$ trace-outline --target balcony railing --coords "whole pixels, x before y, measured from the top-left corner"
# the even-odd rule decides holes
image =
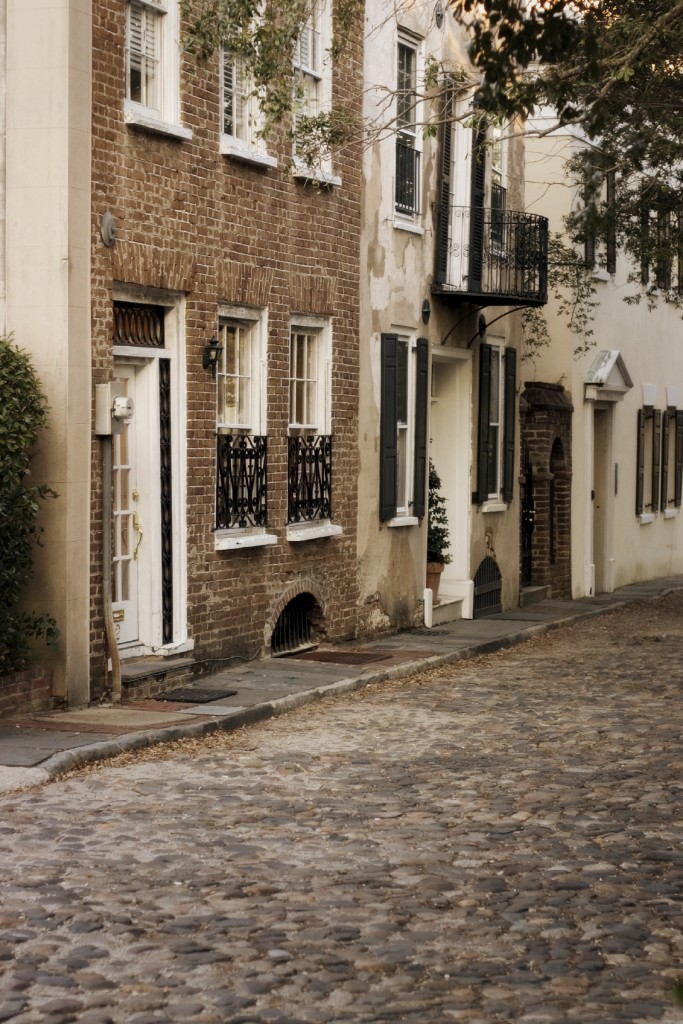
[[[267,526],[267,440],[266,436],[219,434],[217,438],[217,482],[216,505],[216,530]]]
[[[548,222],[545,217],[502,209],[498,206],[493,208],[462,207],[442,205],[437,208],[437,249],[434,281],[432,291],[443,296],[484,305],[543,305],[547,300]]]
[[[288,438],[288,524],[311,522],[318,520],[326,520],[331,518],[332,437],[328,435],[316,436],[292,436]]]

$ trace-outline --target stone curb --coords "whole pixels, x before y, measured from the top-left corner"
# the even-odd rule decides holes
[[[416,674],[503,650],[566,626],[622,609],[632,602],[622,601],[606,607],[590,609],[552,621],[524,627],[514,633],[443,654],[418,659],[360,676],[351,677],[247,708],[213,721],[170,726],[166,728],[125,734],[114,740],[108,740],[53,754],[37,767],[44,773],[43,782],[52,781],[68,772],[83,766],[112,758],[122,753],[186,739],[198,739],[219,731],[229,732],[260,723],[329,697],[340,696],[369,686],[407,678]],[[678,588],[672,588],[654,596],[663,598]]]

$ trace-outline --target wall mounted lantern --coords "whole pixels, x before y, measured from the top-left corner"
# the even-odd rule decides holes
[[[204,370],[211,370],[214,381],[216,377],[216,369],[223,349],[215,336],[204,347],[202,358],[202,366]]]

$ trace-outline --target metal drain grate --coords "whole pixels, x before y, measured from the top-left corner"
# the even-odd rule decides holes
[[[325,651],[316,650],[312,652],[294,655],[297,659],[317,662],[336,663],[340,664],[359,665],[386,660],[392,655],[385,653],[376,653]]]
[[[160,701],[178,702],[198,704],[208,703],[217,700],[235,696],[238,691],[233,689],[223,689],[212,687],[190,686],[180,687],[170,690],[158,696],[156,699]]]

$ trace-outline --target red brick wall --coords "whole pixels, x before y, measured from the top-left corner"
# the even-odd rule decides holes
[[[358,334],[360,197],[360,151],[351,145],[335,160],[334,171],[343,179],[341,187],[319,189],[293,180],[284,172],[292,146],[281,130],[268,145],[281,164],[278,169],[256,168],[219,154],[219,94],[217,61],[201,70],[184,56],[181,74],[181,122],[194,131],[192,141],[181,142],[125,126],[123,115],[125,4],[118,0],[96,0],[93,13],[93,111],[92,318],[94,382],[109,380],[112,372],[112,310],[114,280],[179,289],[186,294],[185,342],[187,363],[187,529],[189,630],[197,657],[233,654],[251,657],[263,647],[265,629],[283,593],[299,578],[314,579],[326,604],[326,628],[331,637],[352,636],[356,626],[356,573]],[[267,396],[269,532],[278,533],[277,546],[215,553],[213,537],[215,472],[215,384],[201,365],[202,348],[216,331],[218,301],[251,302],[265,298],[268,306],[268,375]],[[292,312],[332,314],[333,517],[344,529],[340,538],[289,545],[285,538],[287,462],[289,319]],[[101,519],[101,477],[99,443],[93,444],[92,665],[102,664]],[[333,89],[359,113],[361,104],[361,41],[353,44],[334,74]],[[109,209],[117,220],[118,240],[110,250],[103,245],[99,233],[100,217]]]
[[[38,667],[13,673],[0,677],[0,718],[16,716],[32,712],[49,710],[53,707],[52,696],[52,670]]]

